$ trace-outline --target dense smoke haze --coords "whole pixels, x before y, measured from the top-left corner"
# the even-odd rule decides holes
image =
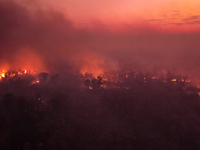
[[[178,0],[168,1],[150,0],[65,0],[0,0],[0,149],[6,150],[129,150],[200,150],[200,72],[199,68],[200,60],[200,1]]]
[[[157,26],[144,21],[142,22],[134,22],[131,24],[124,23],[114,24],[109,24],[99,21],[93,21],[84,25],[76,23],[72,19],[68,19],[66,13],[61,10],[55,9],[51,4],[42,6],[35,2],[28,2],[24,4],[13,1],[1,1],[0,4],[0,47],[1,67],[14,68],[23,68],[28,67],[35,70],[52,71],[70,70],[84,72],[101,72],[107,70],[130,69],[138,71],[147,71],[152,72],[156,70],[161,72],[170,70],[176,73],[181,73],[198,78],[199,74],[200,53],[199,49],[200,45],[200,34],[198,30],[193,30],[191,25],[191,30],[181,29],[181,25],[177,25],[173,28],[166,29],[158,25]],[[197,14],[196,18],[193,19],[199,19]],[[190,28],[189,24],[187,28]]]

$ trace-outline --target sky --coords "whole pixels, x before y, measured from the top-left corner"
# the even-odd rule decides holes
[[[200,75],[199,67],[200,61],[200,4],[200,0],[150,0],[87,0],[59,0],[55,1],[51,0],[0,0],[0,57],[1,69],[29,68],[37,70],[44,70],[52,72],[71,69],[75,71],[85,72],[100,73],[106,70],[128,69],[135,70],[153,72],[151,71],[165,72],[169,70],[179,73],[186,74],[198,79]]]
[[[182,25],[195,25],[199,24],[200,10],[198,9],[200,6],[200,0],[161,0],[163,1],[157,0],[109,0],[111,1],[103,0],[87,0],[83,1],[79,0],[60,0],[56,1],[50,0],[43,0],[37,2],[37,6],[31,1],[26,1],[18,0],[21,4],[26,6],[30,9],[34,9],[35,7],[39,7],[43,9],[51,8],[58,11],[63,11],[64,15],[78,25],[84,25],[86,26],[95,22],[100,22],[108,26],[111,25],[119,26],[121,24],[141,24],[139,23],[146,24],[155,24],[163,26]]]

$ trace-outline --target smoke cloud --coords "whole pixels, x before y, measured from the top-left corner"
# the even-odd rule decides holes
[[[200,61],[199,56],[200,58],[200,32],[193,32],[166,30],[152,26],[146,23],[136,23],[133,25],[123,25],[123,28],[119,28],[114,25],[107,25],[100,22],[96,22],[89,24],[84,27],[79,26],[69,19],[67,19],[63,12],[59,12],[52,9],[50,7],[45,9],[34,7],[34,9],[19,4],[13,1],[0,1],[0,58],[1,68],[6,68],[10,69],[27,67],[40,70],[53,71],[65,70],[69,69],[74,71],[87,72],[103,72],[104,70],[121,69],[128,69],[151,72],[157,70],[171,70],[178,73],[183,73],[191,75],[197,78],[200,74],[199,67]]]

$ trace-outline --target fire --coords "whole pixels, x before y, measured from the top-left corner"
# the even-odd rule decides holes
[[[192,81],[188,80],[184,81],[187,82],[188,82],[188,83]]]
[[[25,70],[17,70],[19,71],[11,70],[7,71],[3,70],[0,72],[0,80],[3,81],[2,79],[6,79],[5,80],[12,78],[17,77],[22,77],[22,78],[28,75],[32,75],[33,77],[37,77],[37,73],[31,70],[23,69]],[[40,83],[39,80],[40,79],[37,79],[30,84],[38,84]],[[18,78],[14,78],[16,79]]]
[[[36,78],[36,80],[31,83],[34,84],[39,84],[40,83],[38,78],[37,80]]]
[[[5,70],[3,70],[2,69],[1,78],[5,78]]]
[[[80,72],[81,74],[85,76],[85,74],[89,73],[90,74],[91,74],[96,78],[101,75],[103,74],[103,69],[96,68],[90,69],[92,68],[83,68],[85,69],[81,69]]]
[[[5,73],[2,73],[1,76],[3,78],[5,78]]]
[[[98,53],[83,49],[83,51],[79,53],[74,55],[71,59],[73,62],[74,68],[80,72],[83,76],[86,74],[92,74],[93,76],[93,77],[97,78],[98,76],[102,76],[104,73],[105,72],[112,69],[113,70],[117,70],[118,68],[118,64],[112,60],[109,59],[103,55],[101,55]]]
[[[177,80],[175,78],[170,81],[175,82],[177,81]]]
[[[103,73],[98,77],[89,78],[89,75],[88,78],[84,78],[90,80],[92,87],[93,87],[92,83],[94,79],[95,80],[99,82],[96,82],[97,86],[98,86],[104,89],[115,88],[131,89],[132,87],[131,83],[129,82],[134,82],[132,83],[139,81],[140,83],[142,82],[146,85],[147,83],[147,86],[150,82],[154,83],[154,81],[148,79],[156,79],[157,82],[162,82],[166,84],[172,84],[176,85],[183,86],[183,87],[191,85],[191,81],[187,78],[189,77],[179,78],[181,77],[174,74],[174,78],[169,79],[169,75],[167,74],[156,75],[152,74],[146,76],[145,74],[138,73],[133,71],[129,72],[125,71],[116,71],[112,70],[112,71]],[[86,86],[87,88],[92,89],[91,87]],[[181,84],[181,82],[183,82],[186,84]],[[200,85],[198,88],[200,89]],[[96,86],[95,84],[94,86]],[[184,79],[185,78],[187,79]],[[172,82],[169,82],[170,81]]]

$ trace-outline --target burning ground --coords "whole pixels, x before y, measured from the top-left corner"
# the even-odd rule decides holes
[[[199,17],[198,10],[194,16],[195,11],[191,13],[181,14],[181,10],[173,10],[171,16],[176,19],[171,19],[166,14],[163,19],[147,18],[141,18],[124,22],[120,19],[123,15],[112,22],[105,21],[107,11],[102,12],[105,16],[99,17],[95,11],[96,19],[79,23],[69,10],[69,14],[52,2],[36,1],[0,0],[0,71],[0,119],[0,149],[21,149],[72,150],[115,149],[122,150],[138,149],[142,150],[151,149],[199,149],[200,115],[199,62],[200,48]],[[118,9],[117,4],[121,4],[120,0],[115,3]],[[110,11],[108,18],[113,15]],[[77,19],[83,21],[85,17]],[[152,17],[152,11],[148,16]]]
[[[59,149],[81,149],[92,149],[143,149],[199,149],[199,130],[200,122],[199,118],[200,108],[200,104],[199,89],[191,84],[189,78],[185,76],[175,75],[169,72],[165,75],[159,77],[146,73],[127,72],[113,71],[101,77],[96,78],[90,74],[76,74],[66,76],[64,81],[60,75],[51,75],[44,72],[35,74],[27,70],[23,70],[15,72],[5,72],[0,82],[0,117],[1,121],[0,138],[0,149],[50,149],[54,150]],[[36,78],[38,82],[32,83]],[[16,73],[17,77],[12,74]]]

